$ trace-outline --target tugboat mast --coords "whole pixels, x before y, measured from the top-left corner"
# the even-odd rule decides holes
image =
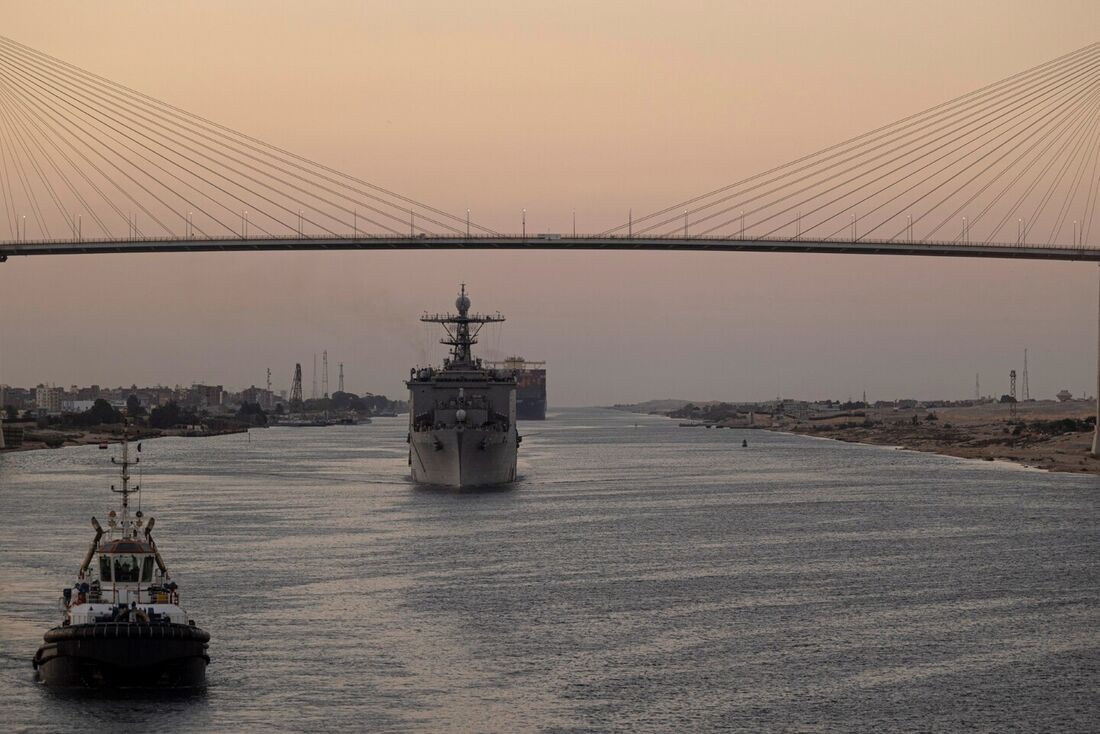
[[[477,335],[485,324],[502,322],[506,320],[499,312],[493,315],[473,313],[469,313],[471,302],[462,283],[460,294],[455,303],[458,314],[425,314],[419,319],[426,323],[439,323],[448,335],[439,342],[452,347],[452,358],[445,363],[445,367],[470,367],[476,364],[471,351],[472,346],[477,343]],[[471,331],[471,323],[474,327]]]
[[[140,492],[140,485],[130,490],[129,485],[130,477],[129,470],[130,464],[136,464],[140,462],[140,458],[135,458],[133,462],[129,461],[128,444],[128,435],[124,430],[122,444],[122,457],[121,461],[111,458],[112,463],[120,466],[121,489],[116,489],[113,484],[110,491],[122,494],[122,504],[121,525],[125,532],[130,526],[128,512],[128,494]],[[139,519],[142,514],[138,512]]]

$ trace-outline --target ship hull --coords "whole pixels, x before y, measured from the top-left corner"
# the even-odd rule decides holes
[[[413,479],[420,483],[459,488],[498,485],[512,482],[516,479],[517,456],[517,438],[513,429],[505,432],[447,428],[413,433],[410,438],[410,462]]]
[[[33,663],[38,680],[51,687],[119,688],[124,687],[155,688],[190,688],[204,686],[209,658],[206,651],[209,634],[200,629],[182,624],[152,625],[136,623],[110,623],[66,626],[49,630],[45,636],[45,643],[37,651]]]
[[[518,397],[516,407],[516,417],[520,420],[545,420],[546,414],[546,402],[545,398],[528,398]]]

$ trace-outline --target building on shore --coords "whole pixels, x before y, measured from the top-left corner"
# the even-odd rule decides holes
[[[50,415],[56,415],[62,413],[62,403],[64,392],[62,388],[40,384],[35,388],[35,406],[41,414],[43,412]]]

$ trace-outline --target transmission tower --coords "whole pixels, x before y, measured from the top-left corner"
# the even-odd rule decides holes
[[[344,377],[343,367],[343,363],[339,363],[338,384],[338,389],[342,394],[345,390]]]
[[[974,397],[975,401],[980,401],[981,396],[980,391],[980,373],[975,373],[975,392]]]
[[[300,363],[296,363],[293,378],[290,395],[289,404],[292,411],[300,409],[303,403],[302,386],[302,371]]]
[[[264,409],[269,410],[273,407],[274,395],[272,391],[271,374],[271,369],[266,367],[266,392],[264,398]]]
[[[329,398],[328,381],[328,367],[327,350],[324,349],[322,359],[322,396],[325,400]]]
[[[1017,380],[1017,375],[1015,370],[1010,370],[1010,390],[1009,395],[1011,399],[1010,402],[1010,417],[1015,419],[1017,415],[1017,392],[1016,388]]]
[[[312,386],[311,387],[311,399],[315,399],[318,397],[317,386],[317,356],[314,352],[313,357]]]
[[[1022,379],[1023,399],[1026,401],[1030,399],[1029,387],[1028,364],[1028,351],[1025,347],[1024,354],[1024,359]]]

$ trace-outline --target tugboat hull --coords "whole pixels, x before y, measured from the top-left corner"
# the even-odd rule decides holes
[[[205,684],[205,673],[209,658],[207,654],[208,633],[195,627],[179,624],[152,625],[137,623],[99,623],[52,628],[44,635],[45,642],[36,653],[33,663],[38,680],[52,687],[118,687],[177,688],[198,687]]]

